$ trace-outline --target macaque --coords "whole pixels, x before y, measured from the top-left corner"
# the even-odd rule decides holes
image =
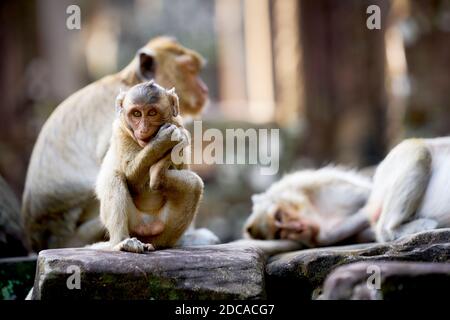
[[[36,251],[47,248],[84,246],[104,239],[105,233],[99,218],[99,204],[94,189],[99,170],[109,146],[115,114],[114,110],[115,98],[120,90],[124,91],[139,83],[153,79],[164,88],[175,87],[180,99],[180,113],[183,117],[200,114],[207,100],[208,94],[207,88],[198,75],[205,61],[199,54],[182,46],[172,38],[160,37],[152,40],[137,52],[136,57],[119,73],[107,76],[89,85],[70,96],[57,107],[46,122],[40,132],[32,153],[26,179],[22,203],[22,213],[24,224],[32,249]],[[163,145],[170,149],[170,135],[165,133],[156,137],[153,143],[155,150],[163,150]]]
[[[166,90],[150,80],[150,82],[136,85],[118,96],[116,105],[119,115],[113,124],[113,132],[109,149],[102,164],[96,185],[96,192],[100,202],[100,218],[108,231],[110,242],[94,244],[92,248],[127,251],[140,253],[158,248],[174,246],[193,219],[196,213],[203,189],[203,181],[193,172],[188,170],[188,165],[181,163],[174,164],[171,160],[171,147],[179,143],[183,144],[180,150],[184,152],[189,143],[189,138],[181,123],[178,100],[174,90]],[[166,135],[170,135],[171,139],[162,144],[156,141]]]
[[[276,190],[269,193],[276,185],[262,196],[256,196],[254,200],[254,212],[245,225],[250,236],[266,239],[285,238],[302,241],[306,238],[312,245],[330,245],[361,232],[364,240],[370,240],[371,230],[378,242],[389,242],[417,232],[450,227],[450,202],[446,194],[450,187],[450,137],[443,137],[431,139],[408,139],[396,146],[377,167],[374,177],[370,193],[366,204],[358,210],[349,210],[355,212],[322,233],[323,226],[330,226],[329,219],[335,219],[342,204],[346,202],[350,207],[354,201],[354,192],[356,184],[346,193],[338,194],[330,182],[325,182],[329,189],[323,189],[325,183],[316,176],[324,169],[312,172],[310,184],[298,189],[302,172],[297,173],[298,178],[294,179],[293,187],[289,187],[282,181],[293,176],[286,177],[277,184],[285,192]],[[297,200],[292,203],[304,203],[300,200],[306,195],[310,203],[309,190],[319,189],[325,190],[313,206],[307,205],[310,211],[318,211],[326,203],[335,203],[336,207],[327,220],[318,224],[302,218],[299,213],[306,210],[297,210],[290,204],[291,214],[286,214],[286,209],[279,210],[292,198]],[[335,178],[334,185],[340,180]],[[330,174],[327,179],[333,180]],[[282,218],[288,215],[289,220]],[[289,196],[282,196],[286,192]]]
[[[287,175],[269,188],[265,193],[252,196],[253,210],[244,227],[244,236],[261,240],[282,239],[295,240],[309,247],[332,245],[353,237],[358,241],[362,242],[374,240],[370,230],[367,218],[358,214],[353,217],[365,204],[369,196],[371,189],[371,180],[355,172],[332,167],[326,167],[318,170],[305,170]]]
[[[406,235],[438,228],[450,227],[450,202],[448,194],[450,190],[450,137],[431,139],[408,139],[396,146],[379,165],[374,176],[373,188],[367,204],[361,211],[371,221],[374,228],[377,241],[382,242],[392,241]]]

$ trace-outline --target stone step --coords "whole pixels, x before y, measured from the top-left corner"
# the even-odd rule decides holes
[[[342,265],[363,261],[371,263],[381,261],[411,261],[434,262],[450,262],[450,229],[440,229],[438,230],[418,233],[389,243],[375,243],[311,249],[297,251],[276,255],[270,258],[266,267],[267,290],[269,299],[274,292],[276,298],[290,298],[283,296],[284,288],[298,288],[297,294],[299,298],[307,299],[318,296],[325,279],[334,269]]]
[[[32,298],[45,300],[54,299],[221,299],[254,299],[265,298],[264,272],[265,260],[269,254],[298,248],[298,244],[289,241],[269,242],[244,240],[229,244],[162,250],[141,254],[83,249],[57,249],[40,251],[38,259],[37,274]]]
[[[359,262],[339,267],[333,271],[327,278],[324,284],[323,294],[319,298],[325,300],[402,300],[406,301],[411,299],[418,300],[445,299],[448,295],[448,290],[450,287],[450,263],[401,262]]]

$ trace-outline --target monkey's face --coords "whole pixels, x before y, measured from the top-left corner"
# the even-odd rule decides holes
[[[271,200],[267,194],[257,195],[252,197],[253,203],[253,210],[252,214],[248,219],[244,228],[244,236],[248,238],[267,240],[270,239],[287,239],[297,241],[309,246],[314,246],[319,230],[319,226],[309,217],[313,215],[314,209],[309,203],[306,198],[302,201],[298,196],[295,202],[289,201],[285,201],[279,198]]]
[[[139,105],[133,104],[125,107],[126,113],[126,120],[133,133],[134,137],[136,141],[141,147],[145,147],[157,132],[162,124],[160,111],[158,105]]]
[[[186,53],[175,58],[176,65],[178,74],[174,80],[176,81],[175,86],[181,94],[180,97],[180,103],[182,111],[187,114],[197,114],[202,110],[208,99],[208,88],[199,75],[204,64],[203,59],[199,56],[192,53]]]
[[[141,148],[145,147],[156,134],[162,125],[165,123],[171,122],[172,118],[178,116],[178,98],[174,90],[167,90],[150,80],[149,82],[136,85],[127,91],[120,93],[117,98],[116,103],[128,128],[132,133],[134,140],[138,143]]]
[[[157,37],[149,42],[146,46],[140,49],[137,54],[138,65],[137,72],[138,78],[143,81],[154,79],[157,83],[166,88],[175,87],[179,95],[181,115],[196,115],[200,113],[208,100],[208,88],[200,77],[200,73],[205,63],[205,59],[196,52],[184,47],[173,38],[165,37]]]

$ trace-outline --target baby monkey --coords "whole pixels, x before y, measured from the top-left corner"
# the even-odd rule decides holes
[[[182,120],[179,114],[179,101],[174,89],[167,90],[152,81],[134,86],[125,92],[121,92],[116,100],[117,117],[113,124],[113,133],[109,149],[102,164],[96,184],[96,192],[100,202],[100,218],[109,233],[109,242],[96,243],[90,248],[126,251],[140,253],[158,248],[173,246],[187,228],[196,214],[203,190],[203,181],[183,163],[175,164],[171,159],[172,150],[177,149],[186,152],[189,144],[189,136],[182,124]]]

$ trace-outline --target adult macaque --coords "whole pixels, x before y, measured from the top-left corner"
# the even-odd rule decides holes
[[[326,221],[338,217],[343,200],[350,206],[354,203],[354,193],[356,184],[346,193],[337,194],[334,186],[339,179],[333,179],[331,175],[327,174],[329,181],[320,179],[316,176],[324,169],[311,173],[311,182],[299,182],[303,172],[297,173],[297,180],[293,175],[286,177],[292,180],[292,187],[288,188],[286,182],[279,181],[279,188],[284,189],[288,197],[276,190],[255,198],[254,211],[246,224],[247,232],[251,235],[266,239],[272,239],[277,237],[294,239],[302,241],[306,238],[313,245],[330,245],[361,232],[366,232],[371,225],[377,241],[382,242],[393,241],[403,236],[433,229],[450,227],[450,202],[446,194],[450,187],[450,137],[431,139],[407,139],[394,148],[379,165],[375,173],[370,194],[366,205],[359,210],[349,210],[355,213],[335,224]],[[276,211],[292,198],[294,203],[304,203],[301,199],[307,196],[309,211],[321,212],[320,208],[326,203],[330,204],[337,203],[336,210],[332,211],[329,216],[318,224],[305,221],[303,210],[295,210],[295,205],[288,206],[291,210],[291,214],[286,214],[286,210]],[[309,190],[329,190],[322,193],[311,209]],[[322,233],[323,226],[335,225]],[[283,221],[283,216],[288,216],[287,222]],[[301,184],[307,187],[296,188]],[[318,217],[316,213],[311,217]]]
[[[309,170],[301,171],[288,175],[270,187],[265,193],[253,196],[253,210],[244,227],[244,236],[258,239],[286,239],[295,240],[311,247],[335,244],[352,237],[361,241],[368,241],[372,240],[367,218],[359,214],[353,215],[365,205],[371,190],[371,181],[367,178],[354,172],[331,167],[327,167],[317,170]]]
[[[98,218],[99,209],[94,190],[95,182],[103,159],[108,149],[115,112],[113,108],[115,99],[120,90],[126,90],[136,84],[153,79],[165,88],[175,87],[180,96],[180,111],[182,116],[199,114],[207,99],[207,88],[198,76],[204,60],[195,52],[182,46],[173,39],[161,37],[151,41],[137,52],[136,56],[130,64],[117,74],[107,76],[76,92],[60,104],[45,123],[39,135],[31,157],[26,179],[22,207],[24,223],[32,247],[35,251],[48,248],[75,246],[82,246],[99,241],[104,238],[104,230]],[[162,144],[166,143],[164,139],[170,139],[169,135],[163,135],[156,140]]]
[[[93,248],[128,251],[139,253],[156,248],[173,246],[192,221],[197,210],[203,188],[202,180],[183,163],[175,164],[171,161],[171,148],[176,144],[182,144],[180,151],[189,145],[188,136],[182,125],[179,115],[178,97],[173,90],[166,90],[151,81],[132,87],[129,91],[120,94],[117,100],[119,115],[113,124],[113,132],[109,149],[106,155],[97,179],[96,190],[100,203],[100,218],[109,233],[110,242],[94,244]],[[171,140],[163,139],[166,135],[171,136]]]
[[[450,137],[430,139],[413,139],[405,140],[393,149],[380,164],[375,172],[372,190],[367,204],[356,214],[339,226],[334,232],[357,230],[365,227],[370,224],[375,233],[376,240],[380,242],[386,242],[398,239],[402,236],[439,228],[450,227],[450,203],[446,193],[450,188]]]
[[[450,137],[430,139],[411,139],[403,141],[390,152],[378,167],[374,177],[373,189],[366,206],[362,211],[373,223],[377,240],[381,242],[391,241],[408,234],[439,228],[450,227],[450,202],[448,193],[450,189]]]

